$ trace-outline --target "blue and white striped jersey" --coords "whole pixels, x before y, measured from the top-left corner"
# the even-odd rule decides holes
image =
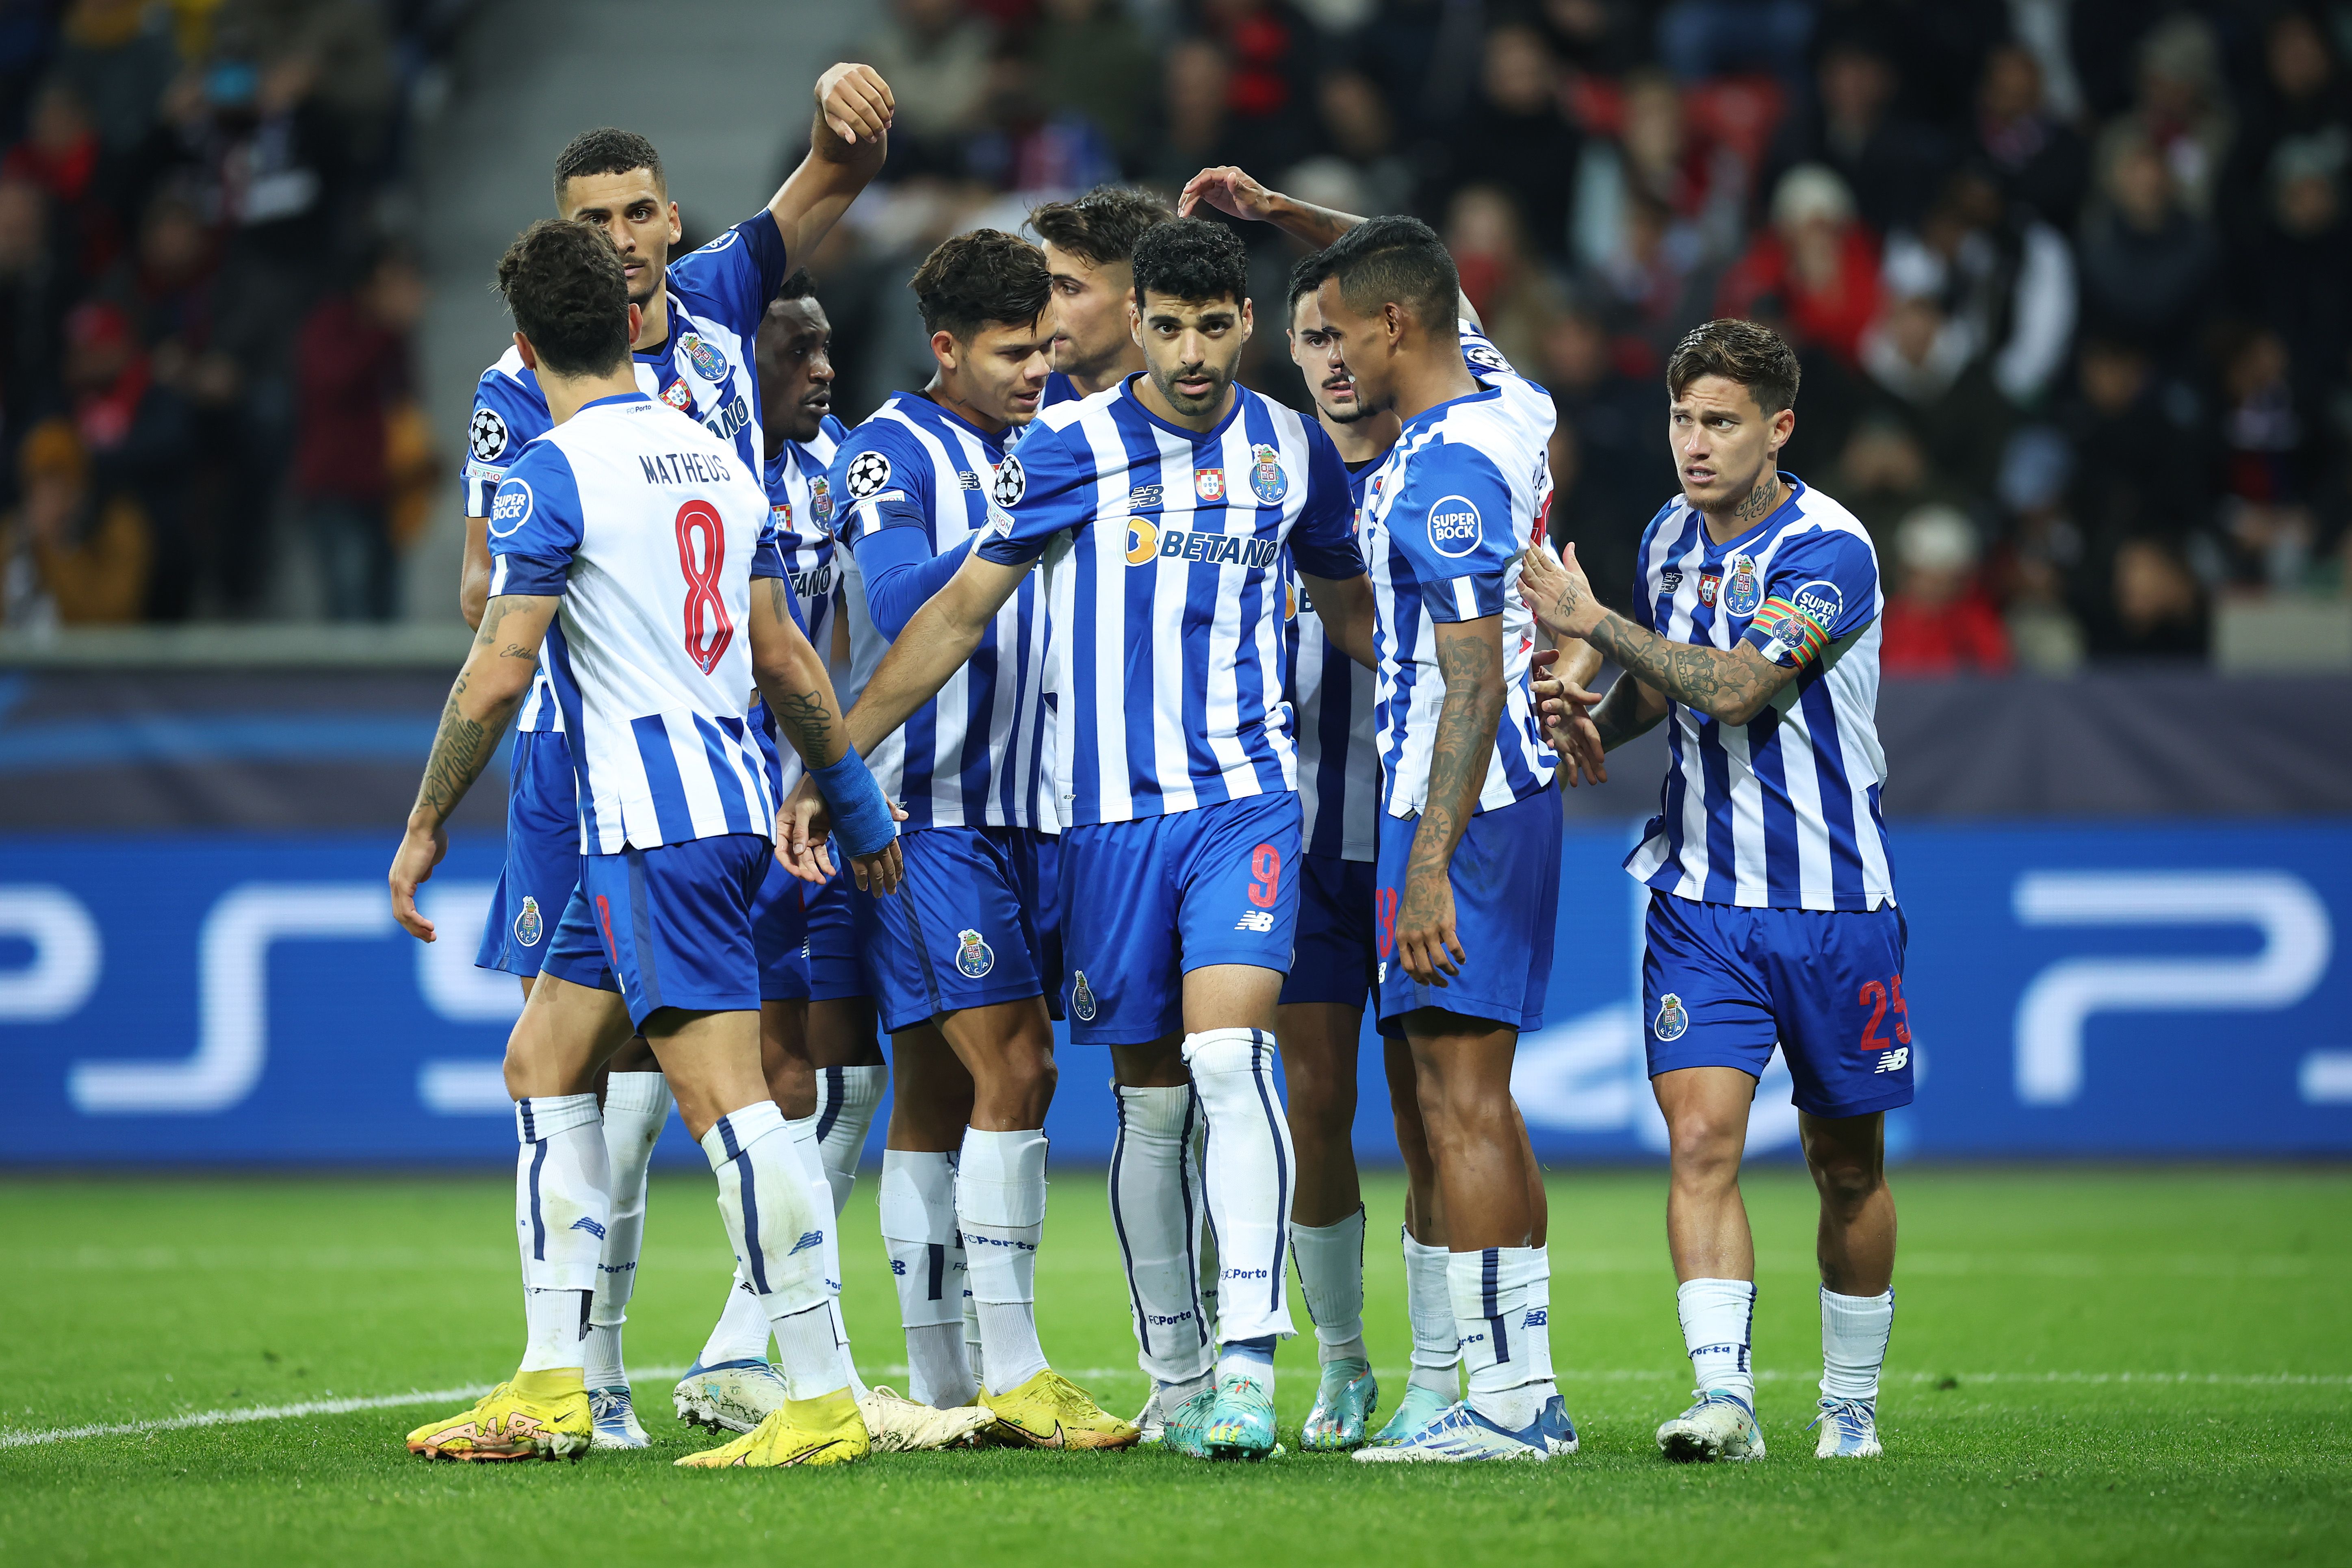
[[[1287,647],[1288,687],[1297,756],[1297,788],[1301,798],[1303,847],[1309,854],[1369,863],[1376,859],[1380,763],[1374,735],[1377,677],[1328,640],[1308,589],[1292,566]],[[1353,508],[1360,511],[1366,485],[1381,460],[1377,458],[1349,470]]]
[[[1549,788],[1557,766],[1536,718],[1528,671],[1535,622],[1517,592],[1519,550],[1543,531],[1553,491],[1547,448],[1557,420],[1549,394],[1517,374],[1477,328],[1461,323],[1465,357],[1481,390],[1437,405],[1405,422],[1398,442],[1369,483],[1359,527],[1374,586],[1379,676],[1376,721],[1386,814],[1402,818],[1417,814],[1426,804],[1431,758],[1445,689],[1437,663],[1435,625],[1500,616],[1506,702],[1476,812],[1500,808]]]
[[[1011,566],[1045,558],[1054,637],[1047,687],[1055,694],[1055,786],[1064,826],[1136,819],[1297,787],[1283,687],[1286,543],[1301,573],[1334,580],[1358,575],[1363,566],[1351,532],[1349,476],[1328,436],[1310,420],[1245,388],[1236,388],[1234,409],[1214,430],[1201,435],[1156,417],[1137,399],[1133,376],[1102,394],[1041,412],[999,470],[993,497],[1003,510],[976,548],[984,558]]]
[[[1038,826],[1044,786],[1045,605],[1033,574],[1001,608],[967,663],[867,759],[879,784],[908,810],[907,832],[934,826]],[[919,393],[899,392],[846,437],[835,455],[830,479],[845,510],[838,531],[848,552],[849,593],[863,598],[868,614],[852,620],[852,684],[861,690],[887,651],[891,637],[877,623],[894,627],[904,621],[881,612],[868,584],[877,535],[895,529],[916,530],[928,557],[959,554],[987,522],[1009,432],[989,435]]]
[[[738,832],[773,836],[775,806],[765,767],[744,719],[744,695],[752,686],[748,623],[751,576],[782,576],[762,490],[733,446],[642,393],[601,398],[530,444],[493,493],[488,516],[493,595],[561,595],[542,658],[569,734],[577,783],[583,854],[610,854]]]
[[[836,563],[833,525],[835,510],[827,468],[847,428],[836,418],[827,414],[815,438],[809,443],[786,442],[764,465],[762,475],[770,506],[771,527],[790,584],[801,626],[837,682],[846,668],[836,668],[830,656],[842,595],[842,574]],[[779,801],[797,784],[805,768],[796,751],[776,739],[773,721],[761,698],[752,696],[749,715],[769,762]]]
[[[1895,900],[1880,796],[1886,766],[1874,723],[1883,595],[1875,555],[1866,531],[1843,506],[1784,473],[1793,493],[1769,518],[1728,543],[1714,543],[1700,513],[1679,496],[1652,520],[1642,540],[1633,618],[1670,641],[1731,650],[1743,640],[1801,672],[1747,726],[1727,726],[1676,701],[1669,710],[1669,763],[1658,813],[1625,864],[1629,872],[1655,889],[1702,901],[1758,908],[1871,910]]]
[[[1058,371],[1052,371],[1040,395],[1039,411],[1063,403],[1080,401],[1083,396],[1069,375]]]
[[[757,473],[761,461],[757,382],[751,357],[758,324],[788,270],[782,234],[764,209],[701,248],[671,262],[667,269],[668,338],[658,350],[634,354],[639,389],[693,416],[719,437],[735,445],[745,465]],[[479,377],[467,433],[467,456],[461,477],[464,509],[467,517],[486,517],[489,498],[526,446],[550,428],[550,416],[536,376],[512,346]],[[542,673],[518,715],[519,730],[561,729],[561,717]]]

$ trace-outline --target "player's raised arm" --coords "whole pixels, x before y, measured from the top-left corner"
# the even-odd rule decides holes
[[[1204,168],[1188,181],[1179,198],[1178,216],[1191,216],[1202,203],[1242,220],[1267,222],[1307,245],[1320,250],[1366,221],[1365,217],[1307,203],[1270,188],[1236,165]],[[1465,293],[1458,296],[1458,314],[1475,327],[1483,323]]]
[[[435,927],[416,909],[415,893],[446,852],[446,821],[490,759],[535,676],[541,643],[560,600],[553,595],[502,595],[487,601],[474,643],[447,698],[404,834],[388,878],[395,917],[410,933],[428,942],[435,940]]]
[[[811,151],[778,189],[768,206],[791,257],[803,258],[818,246],[882,165],[887,153],[887,133],[895,113],[895,101],[887,84],[870,66],[841,62],[826,71],[815,85],[816,110],[811,126]]]

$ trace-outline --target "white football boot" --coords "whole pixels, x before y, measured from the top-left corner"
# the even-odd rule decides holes
[[[873,1386],[858,1403],[875,1452],[916,1452],[971,1445],[978,1434],[995,1425],[995,1412],[976,1404],[942,1410],[905,1398],[887,1386]]]
[[[1698,1402],[1657,1429],[1656,1439],[1664,1457],[1677,1462],[1746,1461],[1763,1459],[1767,1450],[1751,1407],[1735,1395],[1722,1391],[1695,1391]]]
[[[785,1402],[787,1385],[780,1369],[763,1359],[746,1359],[705,1367],[698,1363],[688,1370],[674,1390],[674,1406],[677,1419],[687,1425],[739,1434],[751,1432]]]
[[[589,1398],[593,1431],[591,1447],[602,1450],[644,1449],[650,1447],[650,1439],[635,1414],[631,1390],[625,1386],[589,1391]]]
[[[1839,1400],[1825,1397],[1819,1401],[1819,1412],[1812,1425],[1820,1428],[1815,1458],[1867,1458],[1882,1457],[1883,1450],[1875,1430],[1874,1402],[1856,1399]]]
[[[1456,1402],[1418,1431],[1392,1445],[1358,1448],[1351,1456],[1356,1462],[1382,1463],[1521,1460],[1543,1461],[1577,1452],[1578,1439],[1561,1397],[1556,1394],[1548,1400],[1536,1420],[1522,1431],[1509,1431],[1475,1411],[1466,1401]]]

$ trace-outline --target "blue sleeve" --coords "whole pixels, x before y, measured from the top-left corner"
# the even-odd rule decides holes
[[[1307,426],[1309,453],[1307,498],[1287,542],[1298,573],[1326,580],[1343,580],[1363,574],[1366,569],[1355,535],[1355,496],[1350,477],[1332,441],[1318,424]]]
[[[551,427],[550,416],[536,391],[535,376],[527,384],[494,369],[481,376],[468,422],[466,461],[461,473],[462,509],[467,517],[487,517],[490,497],[526,446]]]
[[[908,527],[885,527],[863,533],[853,546],[864,584],[869,613],[876,628],[894,640],[917,611],[948,582],[968,556],[974,535],[944,552],[934,556],[923,532]]]
[[[1778,664],[1800,668],[1820,657],[1828,645],[1865,627],[1875,615],[1879,579],[1874,552],[1866,536],[1824,528],[1788,541],[1776,551],[1765,574],[1764,598],[1743,637]]]
[[[1413,454],[1407,466],[1404,487],[1386,516],[1391,542],[1423,585],[1423,605],[1435,621],[1468,621],[1503,613],[1507,569],[1516,552],[1511,491],[1495,462],[1475,448],[1455,441],[1437,441]]]
[[[491,598],[506,595],[560,595],[564,592],[570,565],[583,538],[583,511],[576,479],[562,450],[551,440],[535,442],[507,473],[494,493],[487,517],[488,546],[492,558]]]
[[[773,216],[763,208],[700,248],[673,262],[668,268],[670,283],[702,313],[737,331],[748,346],[755,336],[761,320],[790,268],[783,241]]]
[[[974,549],[984,559],[1002,565],[1026,565],[1042,556],[1054,536],[1084,528],[1094,520],[1096,474],[1090,449],[1081,452],[1082,441],[1073,431],[1032,426],[1014,451],[1008,451],[999,467],[992,492],[994,507]]]
[[[866,535],[884,529],[912,528],[929,553],[931,463],[918,443],[896,421],[874,421],[856,429],[836,450],[827,476],[829,489],[837,500],[834,536],[855,548]]]

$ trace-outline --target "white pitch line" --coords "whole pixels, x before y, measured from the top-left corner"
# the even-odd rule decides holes
[[[59,1428],[0,1430],[0,1449],[47,1445],[72,1440],[128,1436],[474,1400],[493,1385],[478,1384],[439,1390],[221,1409],[115,1424],[95,1424]],[[2352,1374],[2242,1374],[2201,1373],[2051,1371],[1951,1373],[1961,1387],[1982,1384],[2089,1385],[2352,1387]],[[1560,1369],[1555,1375],[1562,1382],[1674,1382],[1687,1378],[1679,1369]],[[1130,1367],[1070,1369],[1066,1374],[1084,1382],[1139,1378],[1142,1373]],[[686,1367],[666,1366],[639,1369],[632,1374],[632,1382],[663,1383],[683,1377]],[[1754,1373],[1760,1382],[1814,1381],[1813,1373],[1762,1369]],[[1915,1371],[1898,1380],[1923,1386],[1941,1382],[1946,1374]],[[877,1378],[904,1374],[908,1369],[901,1363],[862,1369]],[[1403,1368],[1381,1368],[1375,1375],[1398,1380],[1407,1375]]]

